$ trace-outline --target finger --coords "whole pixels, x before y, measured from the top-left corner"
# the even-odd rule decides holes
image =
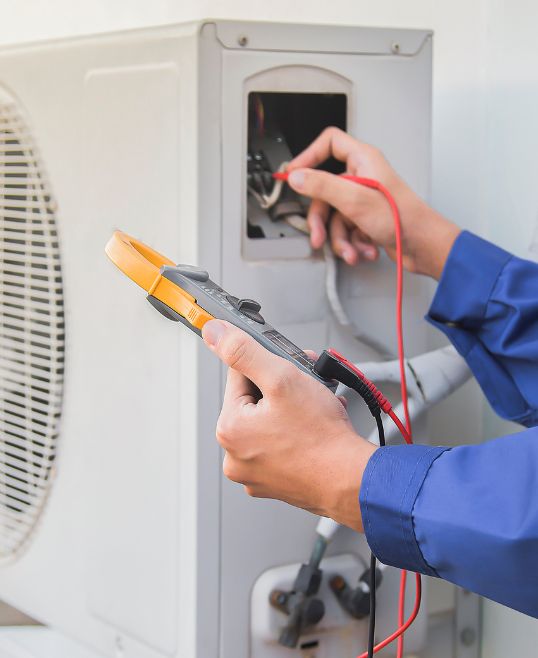
[[[298,169],[291,172],[288,179],[289,185],[300,194],[324,201],[338,210],[347,217],[356,217],[358,209],[362,203],[376,195],[376,192],[349,180],[328,172],[311,169]]]
[[[358,259],[358,254],[355,248],[351,243],[348,227],[344,218],[340,213],[335,212],[331,219],[330,228],[331,244],[333,251],[349,265],[355,265]]]
[[[223,403],[223,408],[234,405],[238,405],[243,406],[247,404],[256,404],[260,397],[259,389],[246,377],[232,368],[228,370]]]
[[[379,256],[379,250],[371,241],[368,237],[363,234],[359,229],[354,229],[351,234],[351,242],[357,251],[360,259],[371,261],[377,260]]]
[[[253,382],[262,392],[275,393],[287,382],[291,370],[296,371],[295,367],[286,360],[271,353],[250,336],[230,323],[219,320],[211,320],[204,325],[202,332],[205,344],[227,365]]]
[[[244,483],[244,470],[241,466],[241,462],[236,459],[228,452],[226,452],[223,459],[222,468],[223,473],[225,477],[231,481],[238,483]]]
[[[347,410],[348,405],[348,401],[346,397],[341,395],[340,395],[336,397],[338,398],[338,399],[346,410]]]
[[[317,199],[313,199],[310,206],[307,217],[307,220],[310,231],[310,239],[312,248],[319,249],[324,244],[327,235],[326,230],[326,226],[329,218],[330,208],[327,203]]]
[[[357,149],[358,141],[347,133],[335,127],[329,127],[322,132],[306,149],[292,160],[288,165],[288,171],[299,168],[310,167],[314,167],[322,163],[332,156],[341,161],[344,161]]]
[[[312,350],[306,349],[304,351],[307,356],[314,360],[316,360],[319,358],[319,354]]]

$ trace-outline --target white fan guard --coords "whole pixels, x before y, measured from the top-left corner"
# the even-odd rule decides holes
[[[54,206],[47,179],[34,142],[19,105],[8,93],[0,88],[0,560],[14,557],[26,543],[39,518],[51,484],[51,471],[57,448],[63,385],[64,355],[64,314],[60,256]]]

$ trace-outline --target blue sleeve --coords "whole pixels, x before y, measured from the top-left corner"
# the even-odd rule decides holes
[[[529,426],[538,424],[538,388],[536,384],[538,357],[538,264],[518,258],[465,230],[456,240],[444,269],[427,319],[446,334],[460,354],[464,357],[495,411],[504,418]]]
[[[538,616],[538,426],[525,432],[474,446],[463,446],[451,449],[425,446],[391,446],[378,449],[368,463],[361,486],[360,502],[366,536],[372,550],[383,563],[445,579],[529,615]],[[493,407],[501,416],[528,426],[538,425],[538,264],[520,259],[467,232],[462,232],[452,247],[427,319],[445,333],[467,362]]]
[[[367,463],[360,492],[360,502],[366,538],[373,552],[383,563],[442,578],[534,617],[538,617],[538,497],[536,493],[538,482],[538,428],[473,446],[463,446],[450,449],[418,445],[412,446],[390,446],[378,449]]]

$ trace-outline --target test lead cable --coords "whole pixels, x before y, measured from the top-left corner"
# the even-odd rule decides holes
[[[403,256],[401,222],[399,211],[395,200],[390,191],[381,182],[374,179],[346,174],[341,174],[342,178],[371,189],[379,191],[385,198],[389,204],[395,227],[397,284],[396,297],[396,325],[401,395],[405,421],[405,426],[396,415],[388,402],[368,379],[370,390],[383,398],[386,403],[387,412],[380,406],[391,418],[401,432],[406,443],[412,444],[412,430],[408,402],[403,333],[402,308],[403,298]],[[403,634],[414,621],[420,609],[421,595],[421,576],[416,573],[416,595],[414,609],[406,622],[402,623],[404,616],[405,590],[406,575],[401,577],[399,600],[399,628],[390,636],[374,647],[369,646],[369,650],[357,658],[368,658],[398,638],[397,658],[403,658]],[[283,182],[288,180],[289,171],[281,171],[273,174],[274,178]],[[346,363],[366,384],[366,377],[354,366],[348,362]],[[370,635],[376,619],[374,614],[374,619],[370,626]],[[371,587],[373,597],[375,598],[375,587]]]

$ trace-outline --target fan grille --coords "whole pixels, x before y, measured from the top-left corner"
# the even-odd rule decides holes
[[[57,448],[63,384],[64,354],[64,314],[60,256],[54,206],[46,177],[34,141],[17,103],[0,89],[0,559],[13,557],[27,541],[40,515],[51,484],[51,471]]]

